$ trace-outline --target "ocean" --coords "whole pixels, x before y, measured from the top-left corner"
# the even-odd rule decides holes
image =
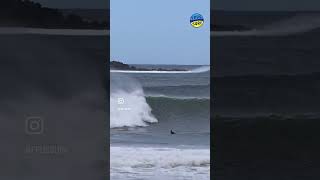
[[[116,116],[124,116],[118,124],[111,120],[110,144],[111,179],[208,179],[209,175],[216,179],[227,180],[267,179],[314,180],[320,179],[319,133],[320,71],[319,51],[320,33],[319,12],[226,12],[219,14],[212,12],[217,17],[212,19],[219,24],[239,24],[253,29],[245,32],[212,32],[211,39],[211,82],[214,89],[209,89],[210,73],[168,74],[135,74],[111,73],[111,85],[121,87],[120,97],[130,97],[120,102],[120,109],[126,112]],[[41,35],[6,36],[1,36],[2,78],[13,77],[10,81],[3,80],[5,86],[1,91],[3,100],[1,104],[4,109],[18,119],[15,114],[17,107],[8,107],[7,102],[20,97],[28,97],[22,109],[26,107],[35,110],[41,109],[48,111],[65,106],[44,107],[38,104],[44,99],[34,97],[35,94],[49,96],[44,100],[56,98],[63,103],[72,94],[80,95],[88,91],[96,98],[86,98],[80,103],[93,109],[104,109],[100,98],[105,90],[103,84],[94,77],[98,64],[87,73],[92,60],[108,59],[108,38],[89,37],[47,36]],[[111,92],[111,110],[118,106],[118,95]],[[209,106],[209,90],[213,91],[213,106]],[[209,124],[213,127],[212,138],[213,144],[209,142]],[[147,121],[131,121],[131,117],[143,117]],[[212,167],[213,173],[208,174],[210,169],[208,164],[210,159],[214,162]],[[75,109],[71,105],[68,112],[81,112],[82,109]],[[50,113],[57,119],[61,119],[59,111]],[[88,88],[91,82],[97,83],[89,87],[99,87],[98,91]],[[200,107],[211,107],[212,116],[209,121],[209,109]],[[57,101],[47,101],[43,104],[57,104]],[[128,108],[125,103],[132,104],[130,98],[136,103]],[[4,126],[2,131],[5,137],[8,128]],[[213,154],[209,153],[209,144],[212,144]],[[138,113],[128,112],[133,107]],[[177,134],[171,135],[169,130],[174,130]],[[81,122],[86,122],[87,118],[83,117]],[[57,68],[65,65],[69,68]],[[20,54],[14,54],[18,49]],[[79,77],[76,82],[73,77]],[[77,96],[72,100],[82,98]],[[71,77],[65,80],[64,76]]]
[[[273,179],[308,180],[319,179],[319,153],[320,147],[318,141],[320,137],[319,129],[320,75],[319,47],[320,37],[320,12],[212,12],[217,24],[232,25],[242,25],[252,30],[211,32],[211,64],[214,69],[211,76],[211,81],[213,88],[212,124],[213,128],[213,152],[212,156],[213,164],[213,177],[220,180],[227,180],[232,179],[243,180],[252,179],[256,180]]]
[[[213,32],[211,37],[212,43],[211,48],[213,72],[212,77],[212,82],[217,84],[215,94],[216,99],[215,114],[245,114],[254,112],[267,114],[274,113],[295,114],[318,113],[317,107],[319,99],[318,86],[320,61],[319,60],[319,48],[318,43],[320,39],[320,13],[309,13],[261,12],[236,12],[224,14],[225,23],[235,23],[233,19],[238,19],[238,24],[242,24],[253,29],[246,31],[220,32]]]
[[[105,160],[109,159],[109,155],[104,148],[108,140],[106,125],[109,107],[106,99],[109,94],[106,85],[107,79],[105,75],[106,71],[105,66],[109,50],[108,44],[109,38],[105,36],[97,36],[85,35],[81,36],[77,33],[69,36],[76,31],[60,30],[47,30],[58,32],[68,31],[62,35],[44,34],[44,30],[25,28],[15,28],[16,32],[8,31],[9,28],[0,28],[0,80],[1,84],[0,93],[0,120],[2,124],[0,128],[1,156],[0,169],[0,179],[23,179],[27,180],[34,179],[74,179],[81,180],[106,179],[108,175]],[[33,123],[39,124],[34,129]],[[36,147],[33,152],[30,147]],[[81,34],[86,34],[84,30]],[[31,135],[32,131],[36,133]]]
[[[147,72],[141,73],[111,72],[110,109],[110,174],[112,180],[164,179],[185,180],[191,179],[204,180],[210,179],[210,75],[209,66],[194,66],[150,65],[134,65],[139,67],[154,68],[164,68],[168,69],[175,68],[189,69],[191,71],[186,73],[178,72],[174,73],[162,72]],[[170,134],[171,129],[177,134]]]

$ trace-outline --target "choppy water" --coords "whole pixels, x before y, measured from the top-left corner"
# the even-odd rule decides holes
[[[198,66],[182,66],[178,68],[186,68],[190,69],[190,73],[152,73],[148,72],[142,73],[127,73],[111,72],[111,120],[110,118],[111,129],[110,139],[111,143],[111,177],[113,180],[122,179],[209,179],[210,175],[210,142],[210,116],[210,101],[209,97],[210,91],[210,75],[209,71],[191,71],[200,67]],[[176,131],[175,135],[170,135],[170,130]],[[166,68],[177,68],[177,66],[166,66]],[[119,98],[123,98],[123,102],[119,102]]]
[[[213,122],[215,155],[214,162],[214,178],[224,180],[235,179],[239,180],[256,179],[290,179],[294,180],[305,179],[318,179],[319,173],[315,170],[319,165],[319,147],[318,142],[319,132],[315,129],[319,128],[320,77],[319,70],[320,65],[319,61],[320,53],[318,43],[320,39],[320,29],[319,13],[287,12],[228,12],[216,18],[217,24],[230,24],[243,25],[255,29],[249,31],[212,33],[211,40],[211,54],[214,70],[212,78],[214,85],[214,113],[215,118]]]

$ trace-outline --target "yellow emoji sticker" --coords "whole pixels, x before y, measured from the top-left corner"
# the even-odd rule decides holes
[[[194,28],[198,28],[202,26],[203,26],[204,22],[204,19],[202,15],[198,13],[196,13],[192,15],[190,19],[190,23]]]

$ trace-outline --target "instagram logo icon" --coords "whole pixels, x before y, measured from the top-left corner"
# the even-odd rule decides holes
[[[43,119],[39,117],[28,117],[26,120],[25,128],[26,134],[31,134],[29,135],[36,134],[42,134],[44,130],[44,128]]]

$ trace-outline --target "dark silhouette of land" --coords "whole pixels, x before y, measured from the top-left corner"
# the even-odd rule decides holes
[[[111,61],[110,64],[110,69],[117,70],[139,71],[187,71],[187,69],[179,69],[175,68],[171,69],[159,68],[142,68],[128,65],[118,61]]]
[[[29,0],[2,0],[0,7],[0,26],[13,27],[17,26],[22,27],[50,28],[79,29],[107,29],[109,25],[106,21],[102,22],[94,20],[87,20],[78,15],[71,13],[64,13],[60,10],[46,7],[43,7],[40,3],[36,3]]]

